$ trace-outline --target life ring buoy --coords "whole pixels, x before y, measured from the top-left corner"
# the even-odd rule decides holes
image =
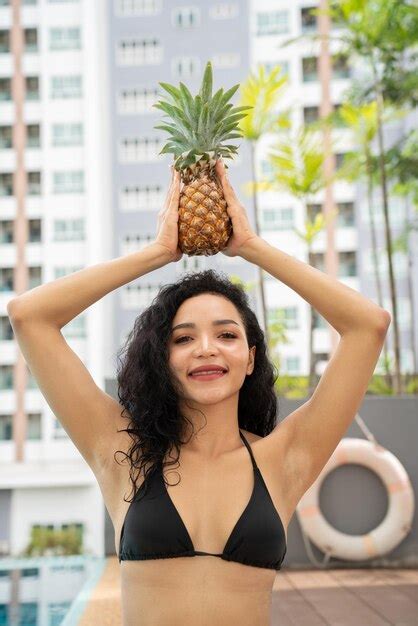
[[[304,531],[315,544],[326,554],[347,560],[357,561],[370,559],[389,553],[401,542],[411,529],[415,504],[413,489],[406,470],[395,455],[383,447],[367,440],[356,438],[344,438],[340,442],[334,452],[314,483],[305,493],[297,505],[296,510]],[[388,492],[388,510],[382,522],[374,529],[364,535],[352,535],[341,532],[329,524],[322,514],[319,505],[319,495],[322,483],[327,475],[337,467],[348,463],[360,464],[372,470],[380,477]]]

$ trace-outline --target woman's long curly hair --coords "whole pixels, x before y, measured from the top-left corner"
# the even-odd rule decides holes
[[[146,488],[147,476],[162,463],[167,452],[175,448],[178,456],[171,463],[178,463],[182,435],[186,430],[187,422],[193,426],[189,419],[180,413],[179,406],[180,389],[178,381],[174,380],[169,367],[169,342],[173,320],[180,305],[189,298],[204,293],[220,295],[230,300],[236,307],[243,322],[249,347],[256,346],[254,368],[251,375],[247,375],[239,392],[238,413],[238,427],[264,437],[272,431],[276,423],[277,401],[274,386],[278,372],[268,358],[264,335],[256,317],[249,304],[248,296],[241,285],[232,283],[225,274],[209,269],[204,271],[184,274],[176,283],[164,285],[148,307],[137,317],[124,345],[116,352],[119,365],[117,373],[118,397],[123,408],[121,416],[129,419],[128,427],[117,432],[128,432],[133,441],[128,453],[117,450],[130,460],[130,475],[134,490],[133,500],[137,494],[135,469],[140,475],[144,468],[144,483]]]

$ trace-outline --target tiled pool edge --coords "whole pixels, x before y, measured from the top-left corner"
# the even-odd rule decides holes
[[[90,598],[91,592],[98,582],[106,565],[107,558],[103,558],[98,561],[96,567],[90,577],[86,581],[71,605],[69,610],[63,620],[60,626],[77,626],[82,615]]]

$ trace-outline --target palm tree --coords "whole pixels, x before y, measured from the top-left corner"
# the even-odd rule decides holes
[[[315,266],[315,259],[312,249],[312,244],[318,233],[324,229],[335,214],[329,214],[326,219],[322,213],[311,219],[308,209],[308,204],[319,191],[332,182],[332,178],[327,178],[324,171],[324,165],[325,155],[315,129],[302,125],[295,132],[289,131],[283,132],[269,154],[269,160],[272,166],[272,175],[270,180],[263,180],[256,184],[248,183],[246,188],[250,190],[256,189],[262,191],[284,191],[290,195],[296,197],[304,206],[306,218],[304,232],[294,229],[295,234],[308,246],[308,261],[310,265]],[[309,355],[309,393],[313,390],[315,375],[314,367],[313,342],[314,317],[312,307],[310,308]]]
[[[400,346],[396,288],[393,267],[391,234],[388,205],[388,190],[383,131],[383,114],[385,106],[385,95],[394,92],[393,86],[396,82],[396,71],[405,65],[405,51],[416,48],[416,34],[418,27],[418,7],[408,0],[333,0],[328,8],[326,0],[321,0],[321,9],[312,12],[319,15],[327,14],[339,30],[333,34],[312,34],[290,39],[283,45],[288,45],[302,38],[308,38],[312,40],[335,40],[341,43],[340,53],[348,57],[360,58],[369,74],[363,80],[364,86],[363,93],[366,100],[371,98],[376,101],[378,156],[381,188],[383,203],[385,246],[389,272],[389,284],[392,313],[395,363],[394,385],[396,393],[401,393],[402,389],[400,358]],[[407,75],[413,87],[417,82],[413,72],[409,72]]]
[[[264,65],[260,64],[255,73],[251,72],[246,81],[241,84],[239,106],[249,106],[254,107],[248,111],[248,115],[239,121],[239,128],[243,135],[250,145],[252,180],[257,182],[256,159],[256,153],[257,143],[265,134],[274,133],[288,127],[289,123],[289,114],[287,110],[277,113],[277,103],[284,93],[287,83],[287,76],[282,74],[282,69],[280,65],[276,66],[266,75]],[[265,295],[263,270],[259,266],[259,282],[264,329],[267,337],[267,345],[271,345]],[[252,194],[255,219],[255,232],[260,236],[260,228],[258,212],[258,200],[256,190]]]
[[[369,218],[372,249],[373,265],[378,305],[384,307],[377,238],[373,204],[373,191],[376,175],[372,149],[372,144],[377,132],[377,101],[357,105],[350,102],[343,102],[341,106],[325,123],[336,123],[338,118],[343,122],[346,128],[350,129],[354,142],[355,148],[352,152],[346,153],[343,166],[337,173],[337,178],[355,182],[361,177],[366,177],[367,193],[367,203]],[[383,363],[388,377],[390,376],[387,342],[385,342]],[[389,121],[394,115],[387,111],[385,121]]]

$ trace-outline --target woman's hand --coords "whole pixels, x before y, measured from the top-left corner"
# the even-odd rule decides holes
[[[177,262],[182,258],[183,254],[178,245],[178,222],[179,216],[178,211],[180,191],[180,172],[174,169],[173,164],[171,167],[172,173],[172,177],[164,205],[158,214],[157,231],[155,243],[164,247],[170,254],[170,262]]]
[[[215,170],[221,182],[224,195],[227,205],[227,212],[232,221],[233,231],[226,248],[221,250],[222,254],[232,257],[239,255],[244,246],[248,244],[250,240],[258,238],[258,236],[253,230],[250,224],[244,207],[239,201],[229,181],[225,167],[222,159],[218,159],[215,166]]]

